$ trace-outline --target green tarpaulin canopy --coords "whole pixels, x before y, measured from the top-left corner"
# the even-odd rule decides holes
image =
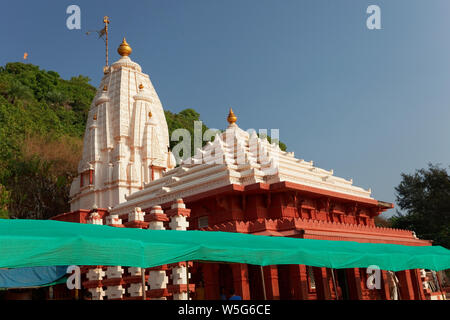
[[[0,220],[0,267],[13,268],[32,266],[77,265],[116,265],[142,267],[146,268],[183,261],[214,261],[244,263],[259,265],[296,264],[333,268],[363,268],[375,265],[384,270],[396,271],[420,268],[439,270],[450,268],[450,251],[440,246],[408,246],[389,244],[360,243],[347,241],[338,241],[299,239],[283,237],[275,237],[219,232],[194,231],[146,230],[54,221],[30,220]]]

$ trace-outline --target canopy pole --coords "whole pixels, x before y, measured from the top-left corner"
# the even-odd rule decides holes
[[[188,261],[186,261],[186,277],[187,293],[187,300],[189,301],[190,292],[189,289],[189,276]]]
[[[264,271],[263,266],[260,266],[261,274],[262,281],[263,291],[263,296],[264,300],[267,300],[266,289],[264,275]]]
[[[143,296],[142,294],[143,300],[146,300],[146,293],[145,286],[146,288],[145,277],[145,268],[141,268],[141,278],[142,284]]]
[[[337,300],[339,300],[338,289],[337,291],[337,286],[334,273],[334,268],[331,268],[332,278],[335,291],[336,299]]]

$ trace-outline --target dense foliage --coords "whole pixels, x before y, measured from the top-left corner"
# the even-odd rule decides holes
[[[402,174],[402,181],[396,189],[397,193],[397,202],[399,206],[406,213],[401,213],[397,211],[397,215],[391,218],[391,223],[394,228],[413,230],[419,238],[433,240],[433,244],[450,248],[450,175],[447,170],[438,166],[430,164],[428,168],[418,170],[413,174]]]
[[[10,63],[0,69],[0,217],[10,216],[21,218],[47,218],[67,210],[68,193],[71,181],[76,173],[76,168],[81,152],[81,138],[84,132],[85,120],[96,89],[89,84],[89,78],[80,76],[65,80],[53,71],[45,71],[34,65],[19,63]]]

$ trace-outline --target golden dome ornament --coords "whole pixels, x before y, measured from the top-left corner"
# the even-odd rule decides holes
[[[235,124],[235,123],[237,120],[237,118],[234,113],[231,107],[229,113],[229,114],[227,118],[227,122],[228,121],[230,125]]]
[[[132,53],[132,49],[126,41],[125,37],[124,37],[122,42],[117,50],[118,54],[122,56],[128,56]]]

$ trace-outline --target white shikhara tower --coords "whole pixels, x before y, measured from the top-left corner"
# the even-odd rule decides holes
[[[121,58],[109,67],[105,68],[105,74],[89,111],[84,139],[83,154],[78,167],[78,175],[71,184],[70,197],[71,210],[112,207],[125,201],[125,196],[142,189],[145,184],[161,177],[164,170],[173,168],[175,163],[172,154],[168,151],[169,139],[167,123],[161,103],[148,75],[143,73],[140,66],[129,58],[132,50],[124,39],[118,50]]]

